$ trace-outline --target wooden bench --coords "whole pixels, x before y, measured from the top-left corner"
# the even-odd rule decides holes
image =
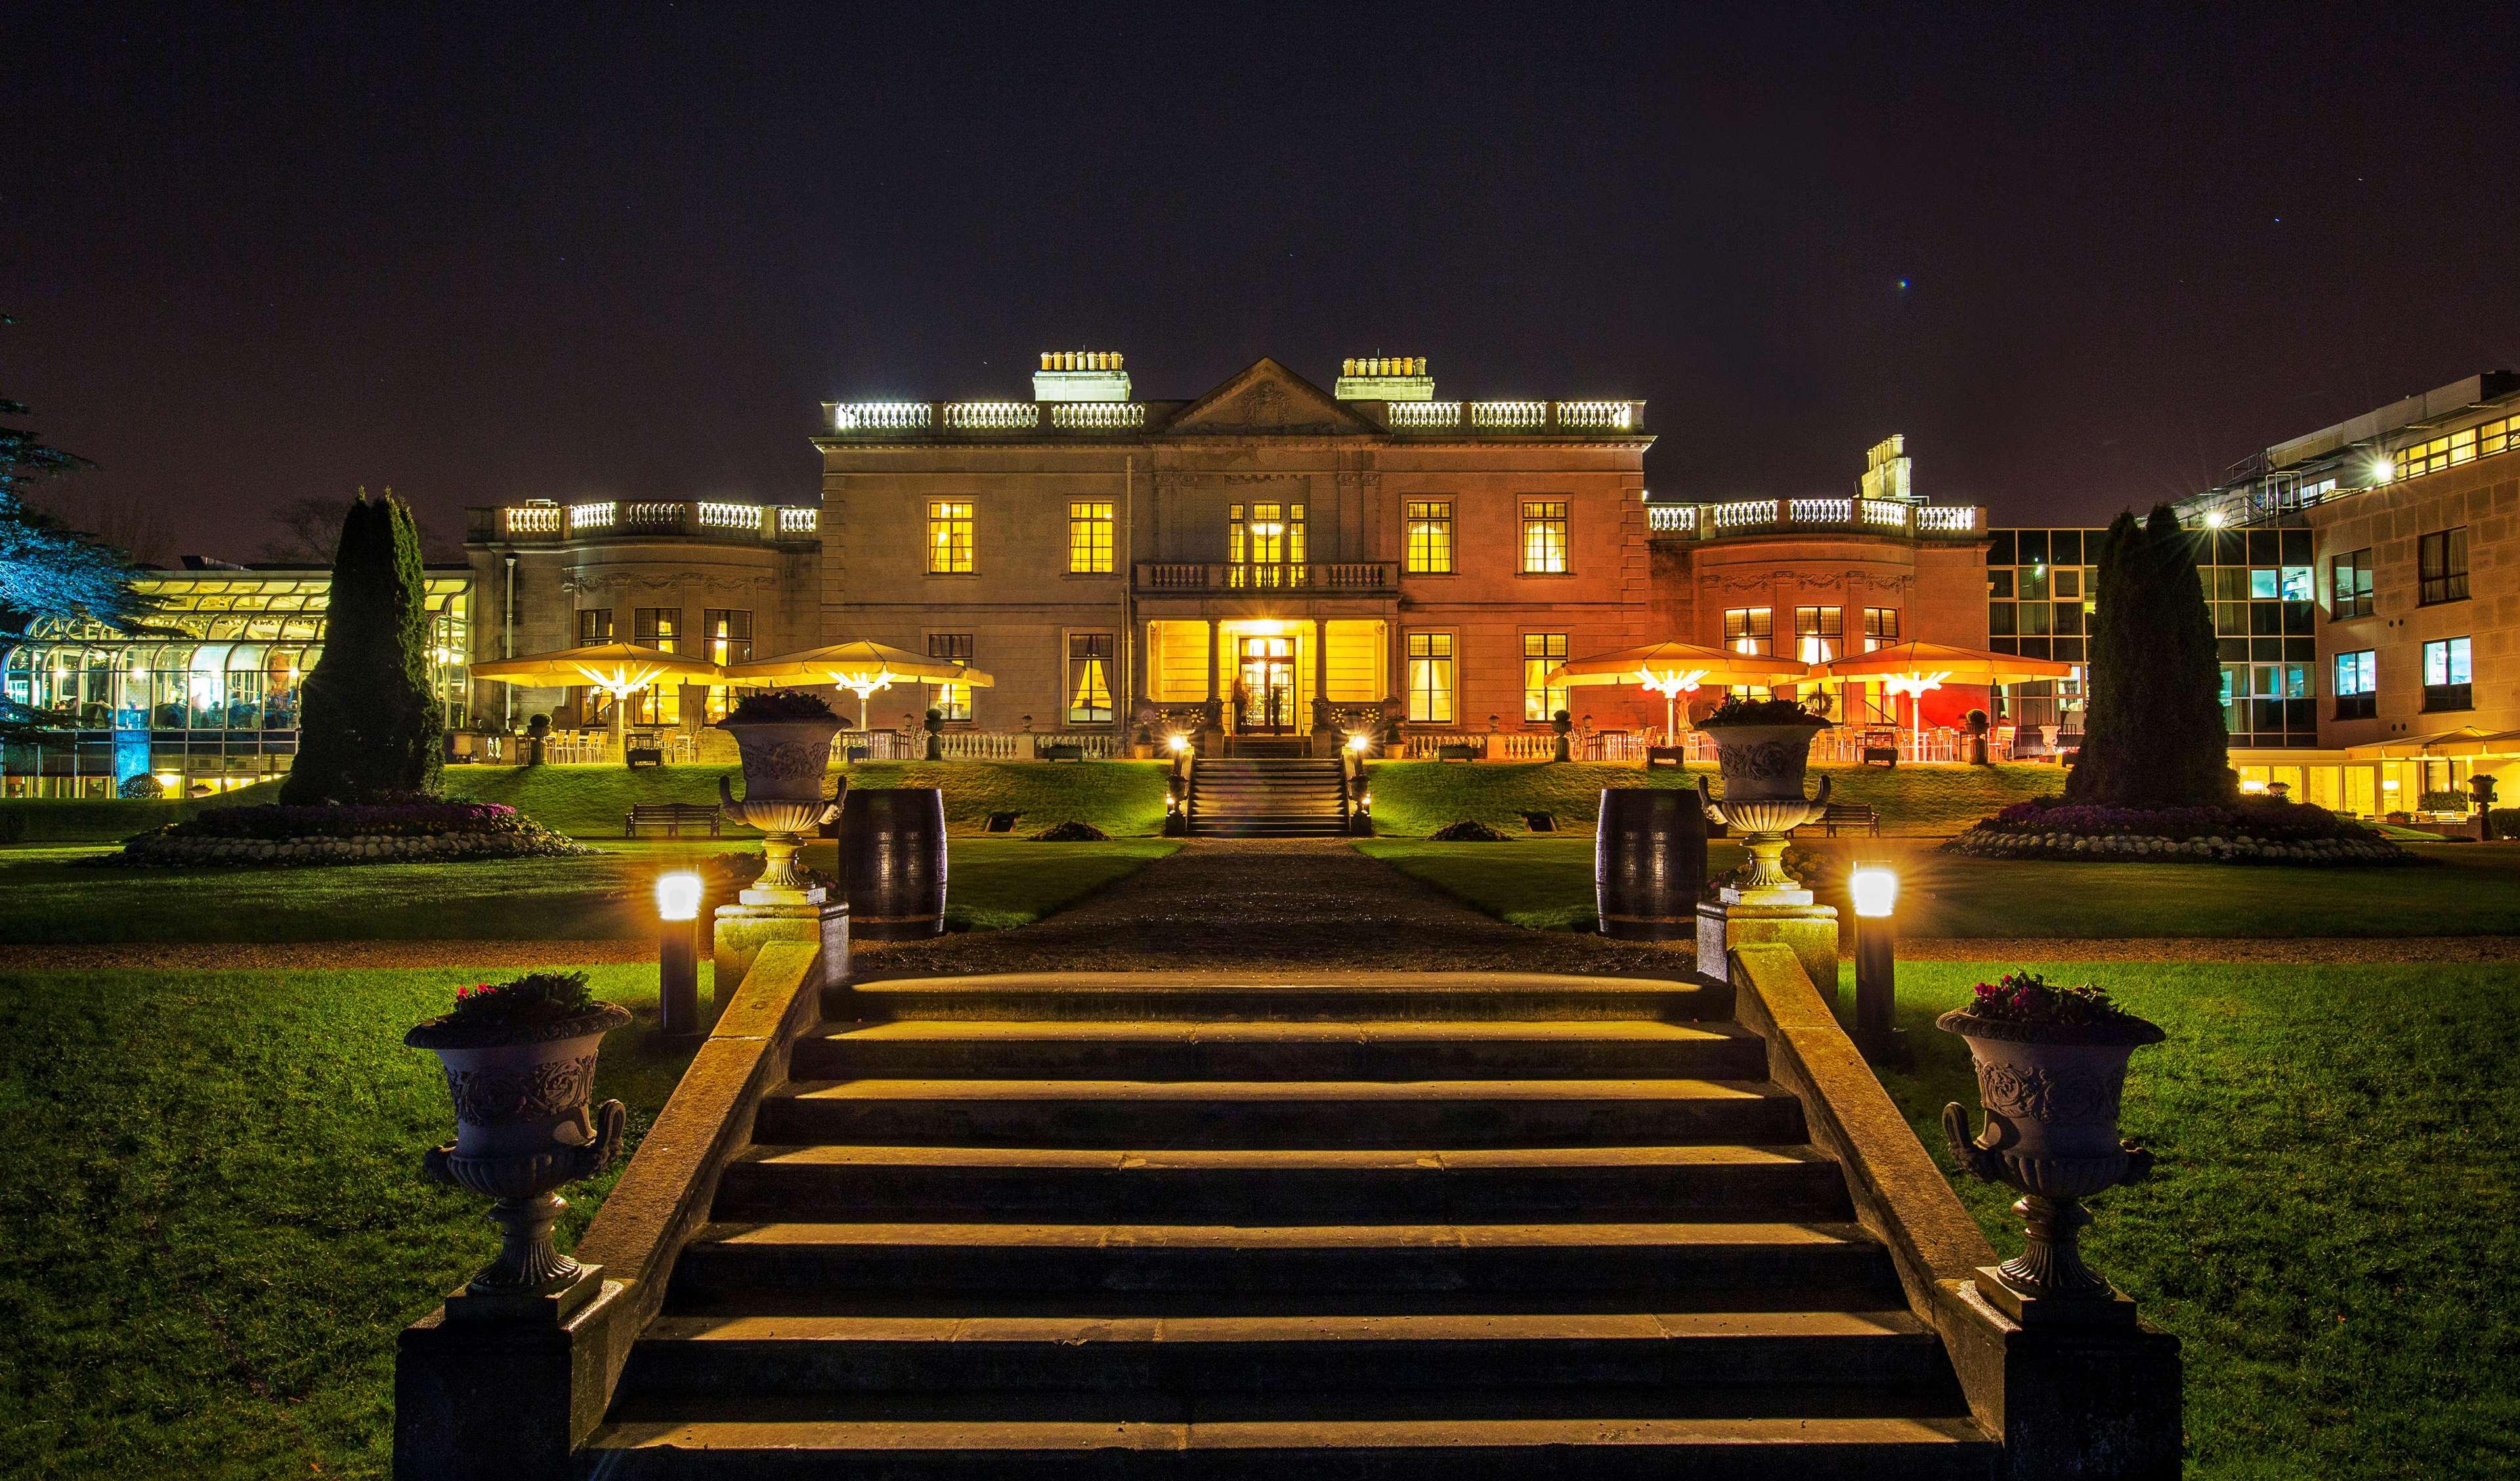
[[[663,828],[669,835],[678,837],[686,825],[697,828],[704,824],[710,836],[719,836],[721,829],[721,809],[717,804],[673,803],[634,804],[626,814],[623,838],[636,837],[640,828]]]
[[[1069,761],[1082,762],[1085,758],[1084,745],[1074,742],[1055,742],[1040,746],[1039,753],[1040,758],[1047,761]]]
[[[1820,822],[1828,836],[1834,837],[1840,828],[1865,828],[1874,836],[1879,836],[1879,814],[1877,808],[1868,804],[1848,804],[1830,803],[1825,808]]]
[[[1438,761],[1459,761],[1469,762],[1483,759],[1485,746],[1465,743],[1446,743],[1438,745],[1437,754]]]

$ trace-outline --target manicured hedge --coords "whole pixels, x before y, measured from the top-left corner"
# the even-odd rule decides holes
[[[2004,809],[1944,845],[1951,852],[1995,858],[2361,865],[2412,861],[2412,857],[2366,827],[2311,804],[2249,798],[2233,805],[2146,808],[2027,803]]]

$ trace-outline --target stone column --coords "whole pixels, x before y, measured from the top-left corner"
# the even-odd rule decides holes
[[[1207,683],[1197,753],[1210,758],[1224,755],[1224,736],[1219,696],[1220,634],[1218,620],[1211,617],[1203,620],[1202,627],[1205,636]]]
[[[1310,751],[1317,759],[1336,755],[1338,740],[1328,695],[1328,670],[1327,641],[1328,618],[1317,617],[1313,623],[1314,671],[1312,730]]]

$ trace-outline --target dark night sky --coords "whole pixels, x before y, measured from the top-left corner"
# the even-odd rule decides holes
[[[2076,521],[2196,488],[2251,449],[2482,369],[2520,366],[2519,29],[2497,8],[2298,7],[2252,16],[2212,7],[2026,22],[2019,8],[1897,17],[1805,8],[1429,10],[1102,9],[409,8],[413,15],[65,6],[12,24],[0,268],[0,393],[32,403],[47,438],[98,461],[80,493],[157,509],[174,552],[251,557],[278,503],[389,483],[449,533],[467,503],[603,494],[810,500],[822,399],[1024,393],[1038,349],[1124,348],[1142,397],[1193,395],[1264,352],[1328,385],[1344,354],[1427,354],[1446,397],[1641,395],[1652,401],[1650,484],[1665,497],[1849,491],[1868,442],[1905,429],[1926,493],[1993,504],[1999,522]]]

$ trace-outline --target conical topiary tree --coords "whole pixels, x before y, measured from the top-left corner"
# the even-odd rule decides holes
[[[334,568],[323,655],[303,683],[298,755],[282,787],[282,801],[292,804],[354,803],[436,791],[442,767],[443,719],[429,683],[427,606],[418,533],[407,510],[389,494],[373,501],[362,490],[346,512]]]
[[[2192,538],[2167,506],[2156,508],[2146,522],[2123,512],[2112,523],[2101,547],[2087,673],[2090,697],[2079,762],[2066,779],[2065,799],[2078,804],[2153,808],[2224,803],[2235,795],[2220,696],[2221,678],[2216,641],[2192,557]]]

